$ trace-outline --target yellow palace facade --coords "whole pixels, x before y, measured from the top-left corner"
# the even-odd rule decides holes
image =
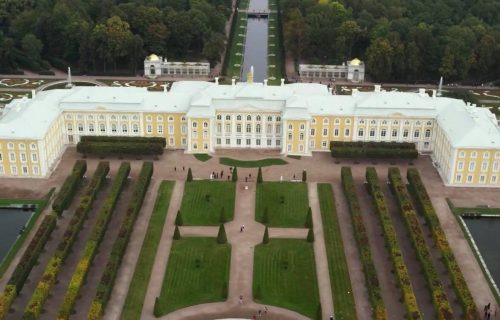
[[[32,98],[16,99],[5,107],[0,118],[0,177],[43,178],[49,176],[56,167],[67,146],[76,144],[83,135],[166,137],[167,149],[183,149],[187,153],[217,153],[217,149],[277,149],[284,155],[310,155],[314,152],[329,152],[329,141],[394,141],[415,143],[420,153],[430,154],[445,184],[453,186],[500,187],[500,133],[495,116],[489,110],[465,104],[462,100],[430,96],[423,89],[416,93],[384,92],[376,85],[373,92],[354,92],[348,96],[334,96],[326,86],[319,84],[284,84],[277,86],[251,82],[222,85],[217,82],[183,81],[174,83],[169,91],[151,92],[143,88],[123,87],[78,87],[40,92]]]

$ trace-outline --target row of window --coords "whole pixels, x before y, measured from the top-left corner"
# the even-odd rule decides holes
[[[377,120],[370,120],[358,119],[358,124],[364,125],[362,124],[368,123],[372,125],[376,125],[377,124]],[[378,120],[378,122],[382,125],[388,125],[391,121],[385,120]],[[392,121],[392,125],[399,125],[401,121],[397,120],[392,120]],[[406,121],[402,122],[405,126],[409,126],[412,122],[408,120],[404,120]],[[423,122],[419,121],[415,121],[415,126],[420,126],[424,124]],[[426,127],[427,126],[432,126],[432,121],[429,121],[425,122]]]
[[[270,124],[266,126],[266,134],[272,134],[273,132],[273,125]],[[225,129],[224,133],[231,133],[232,128],[231,124],[225,124],[224,129]],[[260,134],[258,133],[262,133],[262,128],[261,124],[256,124],[255,127],[255,133]],[[252,124],[246,124],[245,128],[246,133],[252,133]],[[217,124],[216,130],[217,134],[221,134],[222,132],[222,124]],[[236,124],[236,132],[238,133],[242,133],[242,125],[240,124]],[[278,134],[281,132],[281,125],[277,124],[275,126],[275,133]]]
[[[11,142],[7,143],[7,149],[12,150],[16,149],[15,148],[15,143]],[[25,143],[18,143],[18,149],[21,150],[26,150],[27,147]],[[29,146],[30,150],[37,150],[37,144],[35,143],[30,143]],[[2,148],[2,144],[0,144],[0,149]]]
[[[464,180],[463,182],[463,175],[461,174],[457,174],[455,178],[455,182],[458,183],[466,182],[467,183],[473,183],[474,181],[474,176],[471,174],[467,175]],[[495,174],[496,175],[491,175],[490,180],[489,178],[491,184],[496,184],[498,180],[498,176]],[[484,184],[487,182],[487,176],[485,175],[480,175],[479,178],[479,183]]]
[[[226,115],[224,116],[220,114],[218,114],[216,118],[218,119],[216,120],[222,120],[223,118],[227,121],[229,121],[233,118],[232,117],[231,115]],[[274,119],[276,122],[280,122],[281,121],[281,117],[279,116],[274,117],[272,116],[267,116],[267,122],[272,122]],[[260,122],[264,117],[260,117],[262,116],[258,115],[256,116],[255,117],[255,121]],[[236,115],[236,120],[238,121],[242,121],[243,117],[242,115]],[[246,117],[246,121],[252,121],[253,117],[252,115],[247,115]]]
[[[252,139],[244,139],[238,138],[234,140],[236,141],[236,145],[240,146],[242,143],[244,141],[246,146],[248,146],[252,145],[251,142]],[[223,145],[222,142],[225,142],[224,146],[225,145],[231,145],[231,143],[232,139],[228,138],[224,139],[218,138],[216,140],[216,144],[220,146],[221,145]],[[255,146],[259,146],[263,145],[261,139],[255,139]],[[265,140],[267,146],[272,146],[272,140],[274,139],[269,139]],[[276,147],[281,145],[281,140],[277,139],[276,138],[275,143]]]
[[[129,128],[128,124],[123,124],[119,125],[115,124],[111,124],[111,132],[115,133],[119,132],[123,133],[127,133],[129,132]],[[84,131],[91,132],[91,133],[96,131],[96,127],[93,123],[89,123],[85,128],[84,124],[78,122],[77,127],[77,131],[80,132],[86,132]],[[101,122],[98,126],[99,133],[100,132],[105,134],[108,130],[106,124],[102,123]],[[132,127],[132,132],[137,133],[139,133],[139,126],[138,124],[134,124],[130,127]],[[73,124],[69,123],[67,125],[67,131],[70,133],[74,132],[73,131]],[[162,130],[163,132],[163,127]]]
[[[479,152],[475,151],[471,151],[470,153],[470,157],[473,158],[477,158],[480,154]],[[490,157],[490,152],[488,151],[486,151],[482,153],[483,158],[485,159],[489,159]],[[464,151],[460,151],[459,156],[459,158],[465,158],[466,156],[466,152]],[[500,159],[500,152],[496,152],[494,155],[495,160],[496,159]]]
[[[376,130],[375,128],[371,128],[368,133],[370,138],[371,137],[375,137],[376,135]],[[399,130],[397,129],[392,129],[391,134],[392,137],[398,137]],[[358,131],[358,137],[363,137],[365,132],[364,128],[359,128]],[[380,133],[380,137],[386,137],[387,135],[387,129],[383,128],[385,129],[381,129]],[[426,128],[425,133],[425,138],[428,139],[431,137],[431,130]],[[413,133],[413,137],[415,138],[419,138],[420,136],[420,130],[416,129]],[[408,138],[409,134],[409,130],[404,128],[403,133],[403,138]]]
[[[16,153],[14,152],[9,152],[8,154],[8,158],[10,162],[16,162]],[[27,162],[27,158],[28,158],[27,154],[23,152],[22,152],[18,154],[22,163]],[[35,163],[38,162],[38,155],[35,153],[31,153],[31,161]],[[0,161],[3,161],[3,157],[4,158],[2,153],[0,153]]]
[[[481,171],[485,173],[488,169],[489,165],[489,161],[482,161],[481,166]],[[474,161],[469,161],[468,171],[475,171],[476,167],[476,162]],[[500,164],[499,161],[494,161],[493,166],[493,170],[494,172],[498,172],[500,168]],[[458,171],[463,171],[464,167],[464,161],[458,161],[457,168]]]
[[[125,115],[117,116],[115,115],[111,115],[107,117],[111,120],[115,120],[119,119],[124,120],[128,120],[129,116]],[[103,115],[96,116],[92,115],[87,115],[86,118],[88,120],[95,120],[93,119],[105,120],[107,116]],[[80,114],[75,116],[75,119],[80,120],[84,120],[85,116]],[[137,115],[134,115],[130,116],[130,120],[131,119],[135,121],[139,120],[139,116]],[[69,114],[68,114],[64,117],[68,120],[72,120],[73,119],[73,115]],[[160,116],[159,116],[157,117],[162,117]]]
[[[162,115],[158,115],[157,114],[156,119],[158,122],[162,122],[163,120],[164,119]],[[146,116],[146,122],[151,122],[153,119],[154,118],[150,115]],[[167,116],[168,122],[172,122],[174,121],[174,117],[172,115],[168,115],[170,116]],[[186,119],[183,115],[181,118],[181,121],[186,121]]]
[[[19,168],[15,165],[11,165],[10,168],[10,174],[16,176],[19,174],[18,169]],[[21,166],[21,170],[20,171],[22,175],[26,176],[30,174],[28,166]],[[32,166],[32,175],[36,176],[40,175],[39,167],[37,166]],[[6,174],[5,169],[3,165],[0,165],[0,175],[4,175]]]

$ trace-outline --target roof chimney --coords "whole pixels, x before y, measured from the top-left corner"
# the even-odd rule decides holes
[[[236,79],[233,78],[232,81],[232,86],[235,86],[236,82]]]
[[[31,91],[31,95],[32,99],[35,99],[36,95],[36,90],[32,89]]]
[[[425,96],[426,92],[425,94],[425,88],[419,88],[419,93],[421,96]]]
[[[381,85],[374,85],[374,92],[381,92]]]
[[[215,84],[218,85],[219,83],[219,77],[215,77],[214,80],[215,78]]]
[[[284,86],[285,82],[285,79],[281,78],[281,86]]]
[[[264,86],[266,86],[267,88],[268,83],[268,79],[264,79],[263,82],[264,82]]]

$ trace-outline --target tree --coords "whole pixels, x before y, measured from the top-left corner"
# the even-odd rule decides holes
[[[178,210],[177,215],[175,221],[175,225],[177,226],[181,226],[183,225],[183,221],[180,210]]]
[[[266,225],[269,224],[269,218],[268,207],[265,207],[262,219],[262,223]]]
[[[362,32],[361,28],[355,20],[347,20],[342,23],[339,29],[339,39],[341,43],[340,47],[344,49],[344,54],[343,59],[344,61],[352,58],[352,50],[355,43],[357,39],[361,36]]]
[[[187,180],[185,181],[190,182],[194,179],[193,178],[192,172],[191,168],[188,169]]]
[[[257,183],[262,183],[263,181],[262,172],[261,167],[258,168]]]
[[[204,44],[202,53],[205,58],[209,61],[212,67],[216,65],[217,63],[221,61],[221,57],[225,46],[225,37],[223,34],[212,32],[207,39]]]
[[[220,223],[224,223],[228,221],[228,219],[225,213],[225,211],[224,207],[222,207],[220,212],[219,221]]]
[[[217,237],[217,243],[219,244],[223,244],[227,243],[227,238],[225,230],[224,224],[220,224],[220,225]]]
[[[389,80],[392,74],[392,67],[393,49],[391,45],[387,39],[379,38],[372,42],[372,43],[368,48],[366,53],[367,59],[367,67],[370,73],[376,80],[380,81],[384,81]]]
[[[294,8],[287,15],[283,28],[285,43],[288,51],[290,51],[294,60],[299,61],[301,57],[303,51],[306,46],[307,39],[306,34],[306,24],[301,12],[298,8]]]
[[[307,173],[305,169],[302,171],[302,182],[306,182],[307,180]]]
[[[314,232],[312,228],[309,228],[308,231],[307,238],[307,242],[311,242],[310,243],[314,242],[315,238],[314,236]]]
[[[33,34],[29,33],[24,36],[22,40],[22,46],[23,52],[27,58],[26,62],[29,63],[32,68],[36,69],[40,68],[41,57],[41,53],[43,48],[42,42]]]
[[[266,225],[264,235],[263,234],[263,239],[262,243],[264,244],[268,244],[269,242],[269,235],[268,228]]]
[[[313,227],[312,212],[311,207],[309,207],[308,210],[306,217],[305,226],[307,228],[311,228]]]
[[[238,181],[237,168],[238,167],[234,167],[233,171],[232,172],[232,180],[233,182],[237,182]]]
[[[181,236],[180,231],[178,226],[176,224],[173,237],[173,240],[180,240],[181,238]]]

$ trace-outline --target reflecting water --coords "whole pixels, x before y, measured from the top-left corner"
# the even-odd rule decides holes
[[[244,54],[242,73],[241,77],[241,81],[246,81],[246,78],[251,66],[254,66],[254,82],[261,82],[267,78],[268,32],[268,18],[248,18],[247,23],[247,29]],[[268,10],[268,0],[250,0],[249,11],[261,11]]]
[[[32,215],[33,211],[24,211],[20,209],[0,209],[0,262],[5,257],[9,250],[12,245],[13,245],[19,234],[19,232],[22,228],[27,222]]]
[[[463,219],[468,228],[490,272],[498,287],[500,284],[500,237],[498,236],[500,232],[500,218],[483,218],[479,219]]]

